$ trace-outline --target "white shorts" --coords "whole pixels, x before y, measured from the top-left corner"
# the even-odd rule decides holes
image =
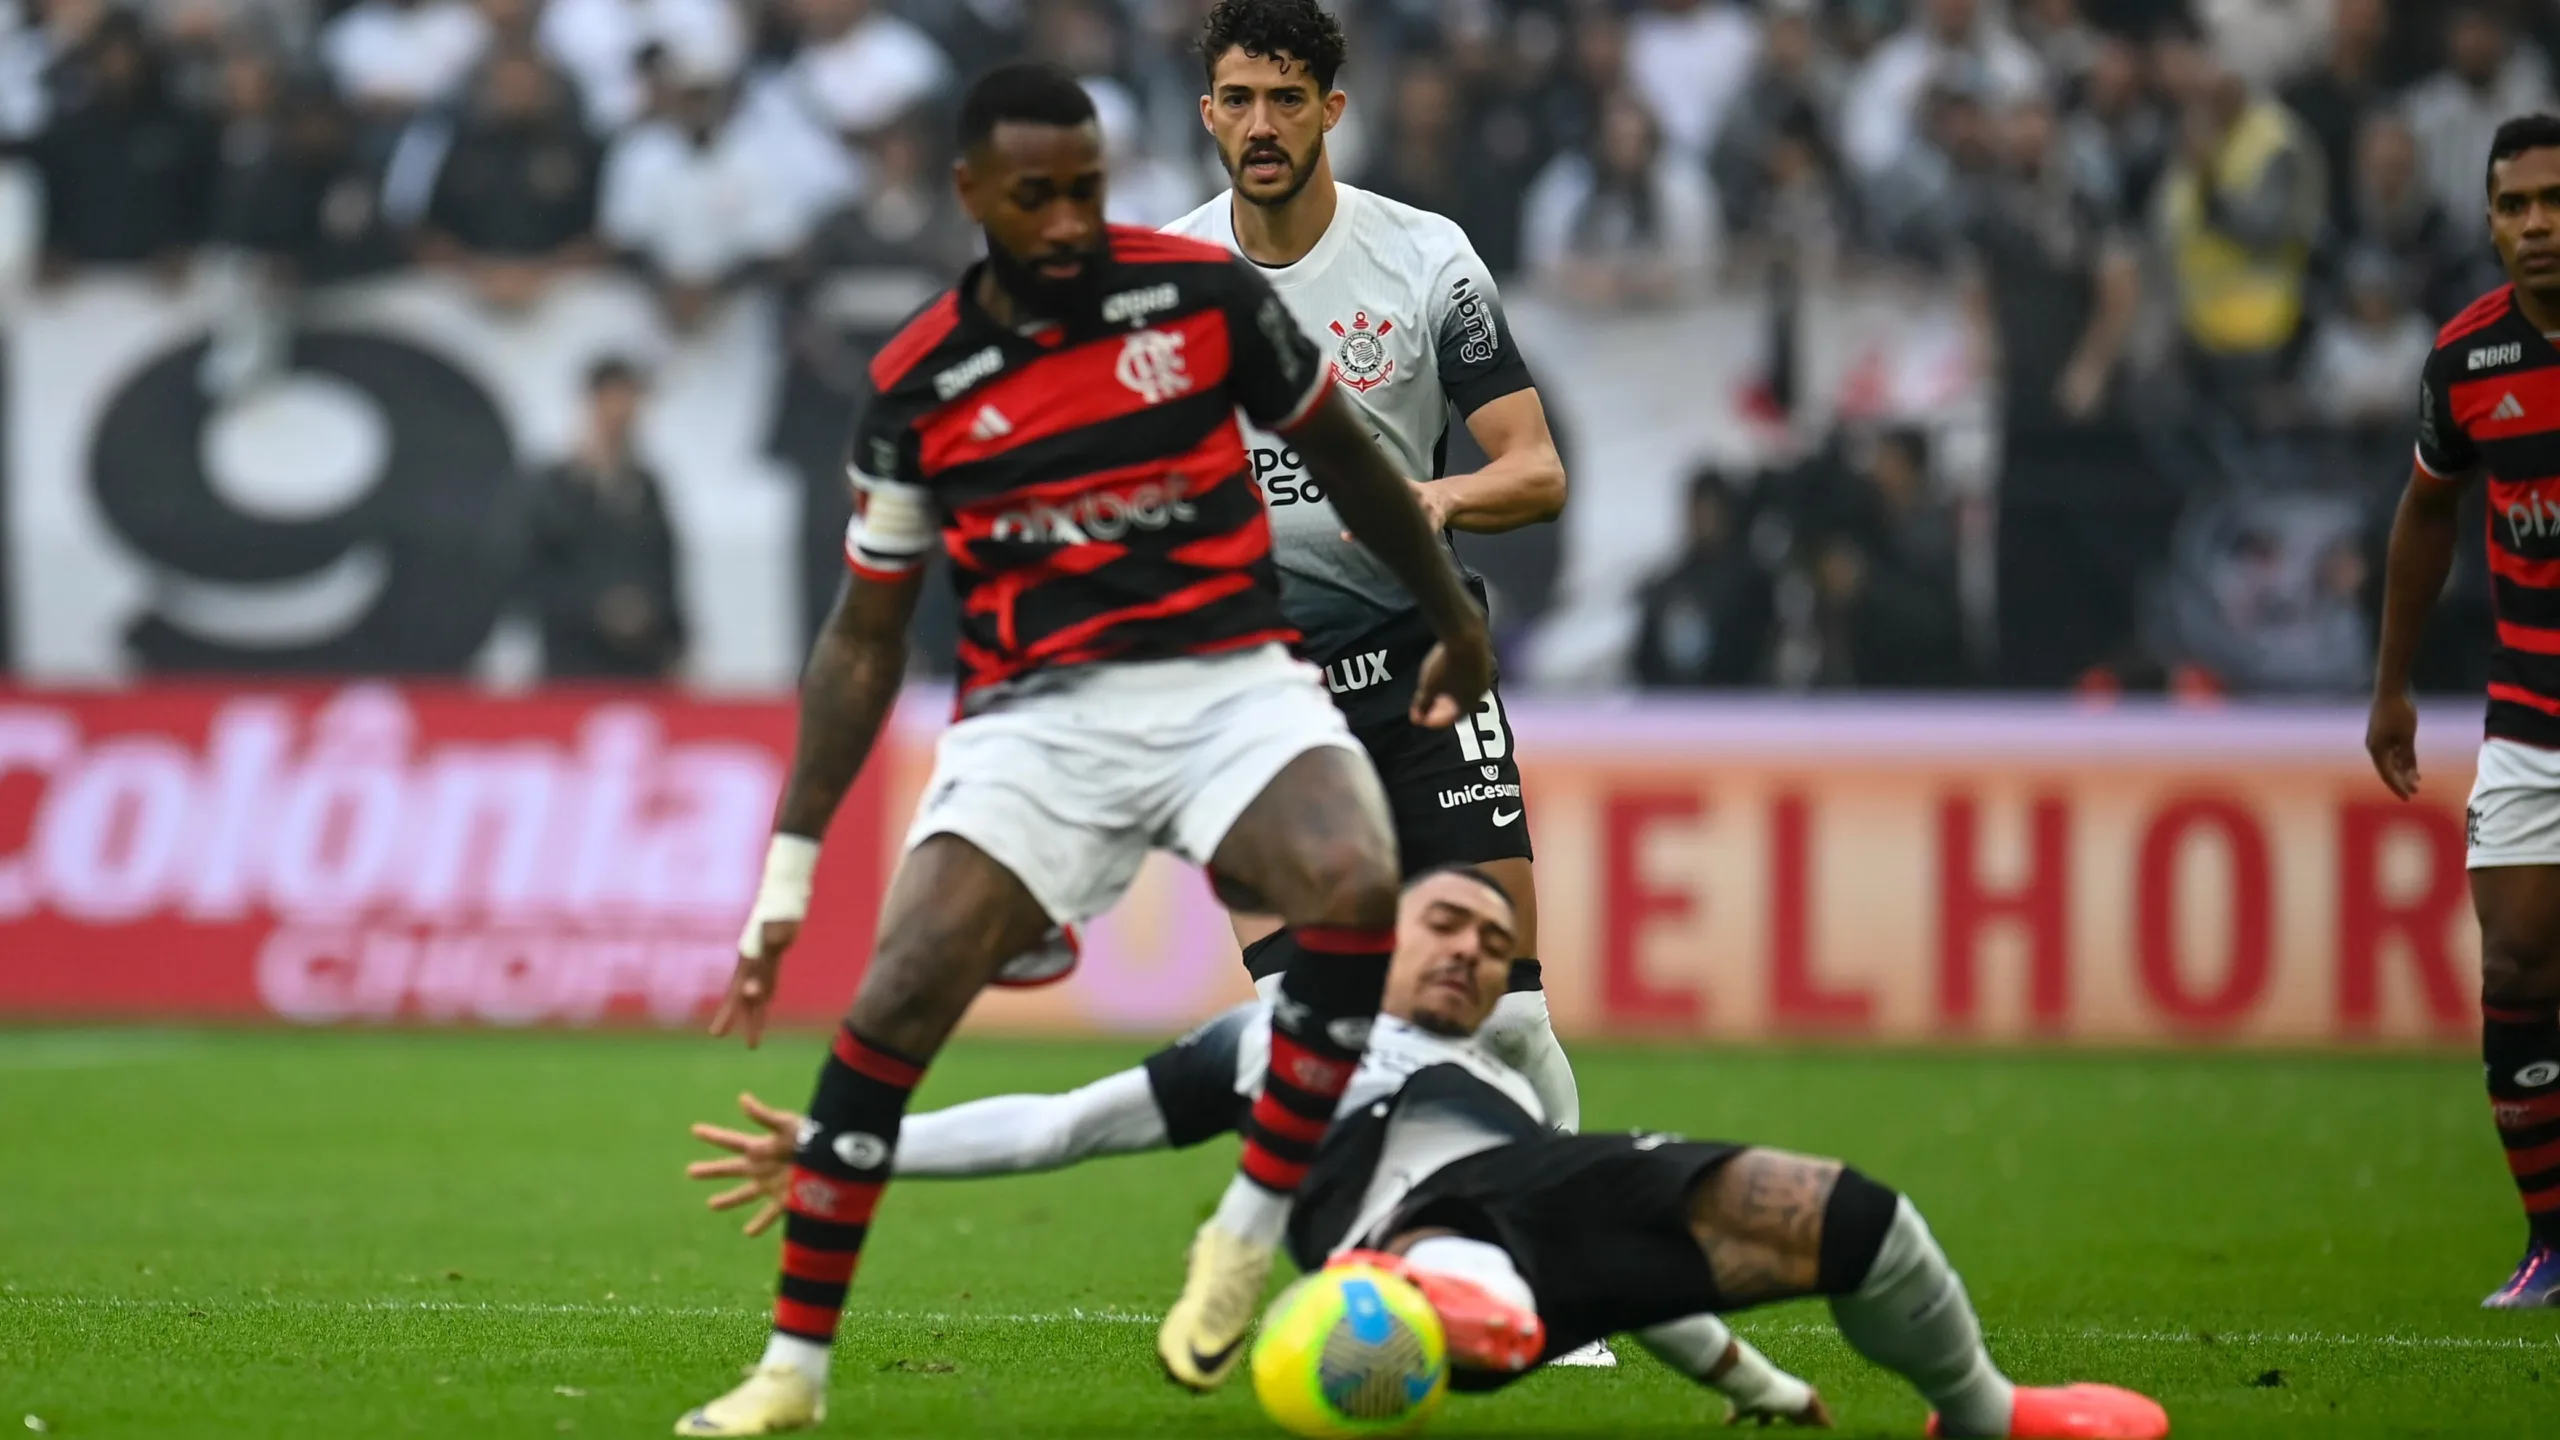
[[[906,840],[908,850],[935,834],[957,834],[1012,871],[1057,923],[1077,923],[1108,910],[1127,889],[1150,849],[1166,849],[1196,864],[1206,864],[1240,814],[1288,763],[1310,750],[1333,746],[1368,760],[1323,686],[1321,673],[1275,644],[1229,654],[1094,667],[1055,689],[1029,693],[957,722],[938,743],[936,764]]]
[[[2537,865],[2560,865],[2560,752],[2500,739],[2489,739],[2480,749],[2477,776],[2466,810],[2467,866],[2474,869]]]

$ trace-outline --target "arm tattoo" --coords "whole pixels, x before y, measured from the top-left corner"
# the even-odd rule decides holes
[[[1756,1148],[1742,1152],[1717,1170],[1692,1200],[1692,1225],[1725,1302],[1736,1308],[1814,1293],[1818,1280],[1822,1220],[1842,1163]]]

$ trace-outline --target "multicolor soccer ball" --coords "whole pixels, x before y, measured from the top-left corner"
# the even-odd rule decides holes
[[[1250,1358],[1255,1390],[1266,1413],[1287,1432],[1313,1440],[1409,1435],[1420,1429],[1437,1412],[1448,1390],[1446,1342],[1439,1318],[1419,1291],[1405,1280],[1366,1265],[1349,1265],[1305,1275],[1276,1298],[1264,1317]]]

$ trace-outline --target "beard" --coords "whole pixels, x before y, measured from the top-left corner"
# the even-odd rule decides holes
[[[1221,151],[1221,161],[1229,176],[1235,194],[1250,203],[1269,208],[1283,207],[1297,197],[1311,181],[1316,165],[1324,153],[1324,137],[1320,131],[1304,157],[1289,156],[1283,147],[1273,145],[1252,147],[1231,160]],[[1252,160],[1275,155],[1289,168],[1283,188],[1275,194],[1260,194],[1247,190],[1242,174],[1243,167]]]
[[[1043,260],[1063,257],[1055,253],[1028,260],[1012,255],[988,235],[985,246],[990,270],[999,286],[1024,310],[1049,319],[1066,320],[1089,308],[1101,284],[1102,249],[1075,253],[1083,263],[1077,276],[1063,281],[1043,274],[1035,267]]]

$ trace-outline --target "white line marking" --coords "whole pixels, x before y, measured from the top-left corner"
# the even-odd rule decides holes
[[[539,1316],[652,1317],[743,1319],[764,1317],[765,1308],[620,1304],[378,1299],[366,1301],[264,1298],[186,1299],[19,1295],[0,1293],[0,1307],[66,1310],[204,1310],[208,1315],[227,1310],[266,1310]],[[2116,1330],[2074,1327],[2005,1327],[1994,1324],[1986,1327],[1994,1339],[2083,1341],[2116,1344],[2535,1351],[2560,1348],[2560,1337],[2488,1337],[2255,1331],[2202,1333],[2170,1330]],[[866,1311],[858,1307],[848,1312],[847,1320],[938,1325],[982,1324],[1032,1326],[1079,1324],[1155,1324],[1159,1317],[1140,1312],[1072,1309],[1046,1312]],[[1838,1334],[1831,1326],[1810,1324],[1746,1325],[1745,1334],[1820,1337]]]

